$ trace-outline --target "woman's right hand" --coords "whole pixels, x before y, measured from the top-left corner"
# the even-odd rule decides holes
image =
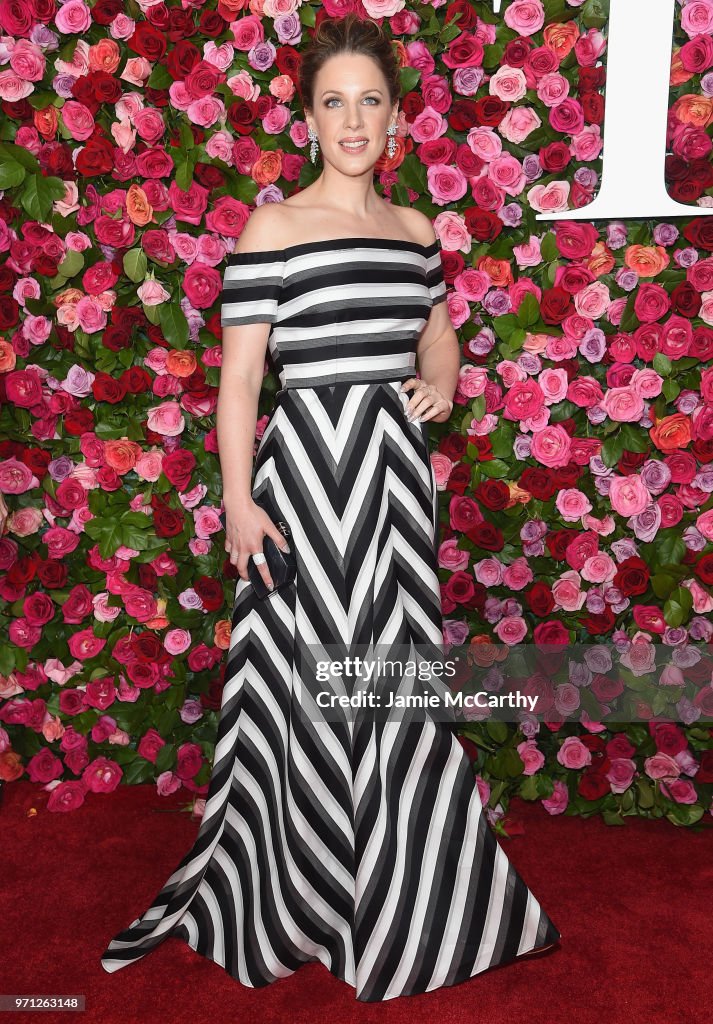
[[[239,576],[246,582],[249,578],[247,570],[249,556],[258,552],[263,553],[263,540],[265,535],[269,535],[282,550],[290,550],[286,539],[261,506],[252,500],[238,512],[226,507],[226,532],[225,549],[228,553],[230,562],[237,567]],[[272,590],[273,582],[266,562],[257,565],[258,570],[268,588]]]

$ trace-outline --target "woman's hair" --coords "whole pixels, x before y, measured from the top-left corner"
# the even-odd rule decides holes
[[[386,80],[392,105],[401,95],[399,68],[391,39],[374,20],[361,18],[353,11],[342,18],[325,18],[317,26],[309,44],[301,59],[298,86],[304,108],[311,109],[313,105],[315,80],[318,72],[330,58],[343,53],[362,54],[371,58],[378,64]]]

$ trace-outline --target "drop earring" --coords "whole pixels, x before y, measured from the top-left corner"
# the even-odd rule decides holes
[[[310,152],[310,159],[312,163],[315,163],[316,156],[318,151],[318,137],[311,125],[308,130],[308,137],[311,141]]]
[[[397,125],[391,124],[386,131],[388,136],[387,151],[389,157],[392,158],[395,154],[397,146],[396,148],[395,136],[397,131]]]

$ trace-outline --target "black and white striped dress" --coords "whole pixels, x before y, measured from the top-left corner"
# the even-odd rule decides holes
[[[391,239],[342,238],[232,255],[225,269],[222,326],[270,322],[269,353],[282,386],[255,455],[253,494],[271,516],[288,521],[297,562],[296,581],[261,600],[246,581],[238,580],[213,771],[198,837],[147,910],[111,941],[100,962],[110,973],[145,955],[169,935],[179,937],[246,986],[259,987],[290,975],[305,961],[316,960],[353,987],[360,1001],[379,1001],[453,984],[557,940],[560,933],[513,868],[488,823],[467,756],[449,724],[431,719],[384,721],[365,711],[351,724],[319,717],[309,679],[309,653],[322,644],[423,645],[442,652],[442,623],[437,561],[437,497],[425,423],[408,422],[404,410],[412,392],[400,392],[400,383],[415,374],[416,344],[433,306],[447,297],[439,247]]]

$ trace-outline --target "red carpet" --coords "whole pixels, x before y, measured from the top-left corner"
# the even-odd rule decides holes
[[[248,989],[178,939],[170,938],[141,960],[109,976],[98,961],[109,939],[145,910],[194,839],[200,821],[180,812],[186,797],[158,798],[152,786],[124,787],[105,797],[90,794],[83,808],[71,814],[27,813],[47,799],[42,791],[23,781],[5,787],[2,809],[2,994],[85,995],[85,1012],[3,1013],[2,1021],[80,1021],[84,1024],[223,1024],[257,1020],[262,1024],[342,1024],[346,1021],[404,1023],[418,1013],[439,1024],[565,1024],[707,1024],[711,1019],[710,947],[713,942],[713,833],[678,829],[666,821],[646,822],[628,817],[626,827],[607,827],[598,818],[550,817],[541,807],[515,800],[508,819],[523,824],[524,833],[499,842],[562,933],[562,946],[486,972],[452,988],[371,1004],[355,1001],[352,988],[335,978],[319,963],[307,963],[296,973],[263,989]]]

